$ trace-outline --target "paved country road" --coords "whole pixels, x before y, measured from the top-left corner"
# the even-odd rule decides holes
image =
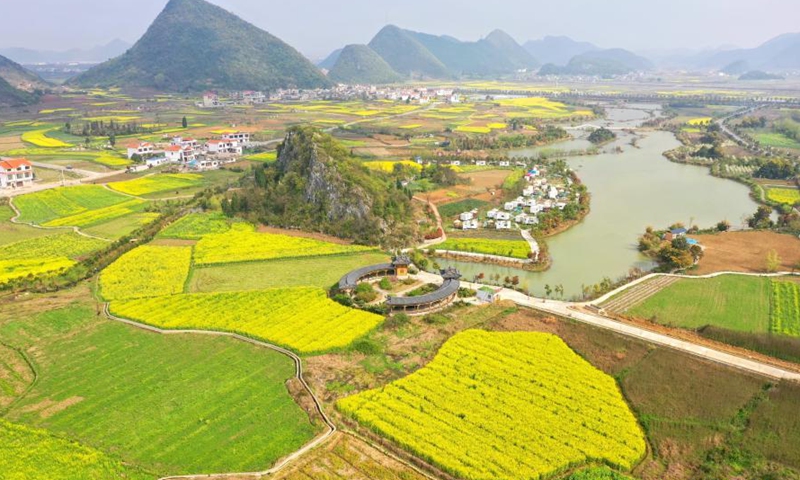
[[[589,313],[577,309],[590,305],[589,303],[575,303],[534,298],[513,290],[504,288],[498,296],[503,300],[508,300],[522,306],[568,318],[641,340],[675,349],[713,362],[775,379],[800,381],[800,373],[785,369],[753,359],[731,354],[611,319],[598,314]],[[623,287],[599,299],[598,303],[624,290],[655,276],[651,275]],[[422,272],[424,280],[434,283],[441,283],[441,276]],[[466,282],[461,282],[464,286],[476,290],[486,285]],[[738,274],[734,272],[723,272],[707,276],[706,278],[729,274]],[[791,275],[787,273],[779,273],[772,276]]]

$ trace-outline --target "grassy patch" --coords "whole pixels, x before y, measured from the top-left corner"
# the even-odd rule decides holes
[[[626,314],[655,321],[662,324],[692,329],[696,329],[709,325],[721,327],[727,329],[747,332],[766,333],[770,327],[770,280],[762,278],[733,275],[728,275],[709,279],[683,279],[668,287],[639,305],[626,312]]]
[[[754,136],[758,142],[765,146],[790,149],[800,149],[800,143],[780,133],[756,133]]]
[[[471,211],[474,209],[480,209],[490,204],[486,201],[471,199],[459,201],[438,206],[439,213],[444,218],[454,217],[462,213]]]
[[[21,212],[20,220],[24,222],[43,224],[58,219],[84,213],[90,210],[96,210],[113,206],[131,200],[129,198],[97,185],[83,185],[85,186],[63,187],[39,192],[21,196],[14,199],[14,203]]]
[[[231,339],[200,336],[165,336],[148,333],[99,318],[89,305],[77,305],[29,318],[7,322],[0,326],[3,340],[27,351],[40,368],[40,379],[26,397],[12,408],[7,416],[11,421],[37,428],[45,428],[59,435],[119,456],[125,462],[162,474],[262,470],[279,458],[297,449],[309,440],[315,431],[304,412],[292,401],[283,383],[294,374],[294,364],[284,356]],[[61,479],[69,471],[59,471]],[[6,438],[0,435],[0,446]]]
[[[522,239],[518,240],[485,239],[479,238],[448,238],[445,242],[436,246],[436,250],[447,250],[500,256],[521,259],[527,259],[531,251],[528,242]]]
[[[336,283],[345,274],[360,267],[388,262],[387,256],[379,253],[360,254],[314,258],[304,258],[233,264],[217,265],[194,269],[190,285],[190,292],[234,291],[289,287],[310,286],[328,288]]]

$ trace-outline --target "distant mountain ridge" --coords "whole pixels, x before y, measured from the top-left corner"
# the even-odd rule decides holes
[[[402,76],[393,70],[389,64],[367,45],[349,45],[342,50],[328,76],[333,82],[349,84],[357,83],[372,84],[384,84],[402,81]]]
[[[403,29],[394,25],[387,25],[379,31],[367,46],[381,58],[398,74],[408,79],[453,79],[465,76],[496,76],[514,73],[520,70],[535,69],[539,65],[538,61],[509,35],[501,30],[495,30],[486,37],[475,42],[463,41],[450,36],[440,36]],[[332,69],[342,51],[336,50],[318,66]],[[362,50],[362,54],[368,54]],[[365,76],[361,80],[365,82]]]
[[[523,47],[534,57],[544,64],[553,64],[559,66],[565,66],[573,57],[594,51],[600,50],[600,48],[588,42],[579,42],[565,36],[546,36],[539,40],[534,40],[526,42]]]
[[[624,49],[607,49],[587,52],[573,57],[566,66],[562,67],[552,64],[544,65],[538,74],[543,75],[571,75],[604,76],[622,75],[638,71],[645,71],[653,69],[654,65],[647,59]]]
[[[101,64],[70,80],[69,84],[86,87],[100,86],[145,87],[173,91],[198,91],[206,89],[263,90],[288,87],[311,88],[327,86],[329,82],[319,70],[297,51],[279,39],[227,11],[204,0],[170,0],[141,39],[123,55]]]
[[[740,62],[745,62],[750,69],[771,70],[785,70],[800,69],[800,33],[787,33],[774,38],[755,48],[730,50],[717,53],[704,60],[701,65],[713,68],[723,68],[729,65]]]
[[[81,49],[77,48],[64,51],[57,51],[37,50],[26,48],[20,48],[16,47],[0,49],[0,54],[10,58],[21,64],[56,63],[71,63],[76,62],[97,63],[105,61],[120,55],[132,46],[128,43],[119,39],[115,39],[107,44],[85,49]]]

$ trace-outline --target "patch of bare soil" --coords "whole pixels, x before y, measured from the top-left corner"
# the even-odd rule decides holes
[[[724,271],[729,271],[753,273],[764,273],[766,269],[766,263],[767,255],[773,250],[777,252],[781,262],[780,271],[793,271],[795,266],[800,262],[800,239],[793,236],[764,231],[749,231],[745,232],[729,232],[712,235],[700,235],[694,236],[705,248],[705,254],[697,269],[691,271],[690,274],[701,275]]]

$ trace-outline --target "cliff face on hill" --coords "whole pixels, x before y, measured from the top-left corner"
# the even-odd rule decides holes
[[[233,194],[226,206],[226,213],[241,215],[251,220],[286,228],[298,228],[309,231],[314,231],[352,240],[358,243],[393,247],[406,245],[417,236],[417,227],[413,220],[413,210],[409,196],[386,174],[368,170],[330,136],[311,127],[295,127],[289,131],[279,150],[278,159],[273,165],[258,167],[254,174],[253,185]]]

